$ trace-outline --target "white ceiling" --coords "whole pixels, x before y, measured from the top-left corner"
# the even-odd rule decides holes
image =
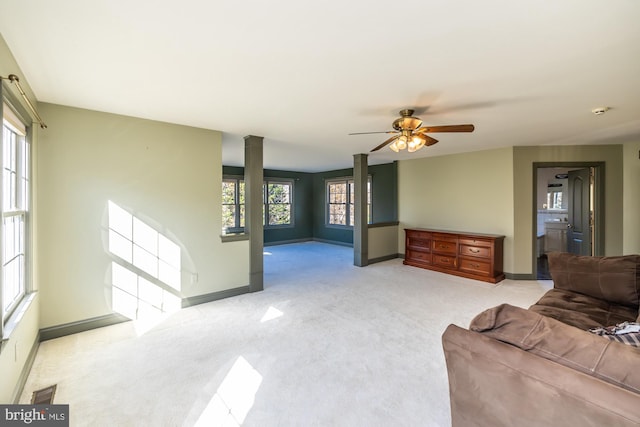
[[[441,142],[411,155],[384,149],[369,156],[370,165],[402,159],[520,145],[602,144],[640,141],[640,0],[570,0],[541,2],[537,0],[441,0],[369,1],[233,0],[1,0],[0,30],[39,101],[97,110],[223,131],[223,162],[229,165],[243,164],[243,135],[264,135],[264,167],[308,172],[352,167],[354,154],[366,152],[387,138],[383,135],[347,136],[351,132],[389,130],[400,109],[417,106],[426,125],[474,123],[475,133],[431,134]],[[611,108],[605,115],[595,117],[590,110],[604,105]]]

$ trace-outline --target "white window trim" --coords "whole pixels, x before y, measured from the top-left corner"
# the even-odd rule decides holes
[[[345,215],[348,222],[350,222],[350,207],[352,203],[350,197],[349,184],[354,182],[354,177],[338,177],[336,178],[331,178],[325,179],[325,225],[327,228],[350,229],[354,228],[354,224],[334,224],[330,223],[330,204],[329,185],[333,183],[347,183],[347,194],[346,211]],[[368,207],[369,205],[368,213],[367,224],[371,224],[372,220],[372,208],[373,202],[371,192],[372,194],[372,180],[371,175],[368,175],[367,179],[369,191],[368,200]]]
[[[234,218],[235,226],[227,229],[226,234],[223,229],[223,236],[244,233],[244,226],[241,226],[240,217],[240,208],[241,204],[239,203],[240,191],[240,182],[244,181],[244,178],[240,176],[228,175],[224,175],[222,181],[222,182],[229,181],[233,181],[235,188],[235,202],[234,204],[236,207]],[[224,205],[226,204],[221,204],[221,209]]]
[[[295,180],[291,178],[269,177],[263,178],[263,229],[269,230],[295,227],[295,208],[294,206]],[[290,222],[286,224],[269,225],[268,198],[268,194],[267,189],[269,184],[282,184],[289,185],[291,190],[290,197]],[[230,228],[227,232],[222,234],[222,236],[231,236],[244,233],[245,227],[240,225],[240,207],[239,200],[240,182],[244,182],[244,177],[235,175],[224,175],[222,181],[235,181],[236,195],[236,218],[235,220],[237,227]]]
[[[0,110],[3,126],[6,124],[7,128],[26,139],[26,151],[21,153],[22,158],[26,157],[28,172],[26,190],[26,200],[21,200],[19,206],[23,209],[2,210],[2,219],[14,216],[23,216],[24,222],[23,251],[24,255],[24,288],[20,298],[4,313],[3,281],[0,279],[0,337],[4,343],[16,328],[25,313],[35,298],[31,280],[32,247],[31,240],[31,218],[30,211],[32,204],[32,183],[33,177],[31,155],[32,144],[30,120],[26,119],[30,116],[22,109],[20,104],[7,89],[4,83],[0,86],[0,98],[2,103]],[[6,260],[2,259],[0,263],[0,278],[4,275],[1,267]],[[0,242],[4,241],[2,227],[0,227]],[[3,177],[0,173],[0,189],[3,189]],[[0,164],[3,164],[3,149],[0,153]],[[3,136],[0,135],[0,147],[4,145]],[[0,253],[0,258],[4,258],[4,249]]]
[[[294,220],[294,180],[287,178],[264,178],[264,192],[263,190],[264,197],[264,229],[272,229],[291,228],[295,227]],[[271,184],[281,184],[290,186],[289,202],[290,208],[289,215],[290,213],[290,221],[286,224],[279,224],[269,225],[269,220],[268,185]]]

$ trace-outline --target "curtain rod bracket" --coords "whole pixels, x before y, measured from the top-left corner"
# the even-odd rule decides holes
[[[27,104],[29,108],[34,115],[40,126],[43,129],[47,128],[47,126],[41,118],[35,109],[35,108],[20,85],[19,78],[16,74],[9,74],[8,77],[0,76],[0,80],[4,79],[8,80],[16,85],[20,94]]]

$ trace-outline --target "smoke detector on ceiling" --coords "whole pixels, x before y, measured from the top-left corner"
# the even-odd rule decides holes
[[[610,107],[597,107],[592,110],[592,113],[596,115],[601,115],[605,113],[609,108]]]

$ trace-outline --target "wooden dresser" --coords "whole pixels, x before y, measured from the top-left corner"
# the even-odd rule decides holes
[[[482,234],[424,229],[405,229],[406,236],[405,243],[405,257],[404,264],[483,281],[493,283],[497,283],[505,279],[503,271],[503,246],[504,236],[488,234]]]

